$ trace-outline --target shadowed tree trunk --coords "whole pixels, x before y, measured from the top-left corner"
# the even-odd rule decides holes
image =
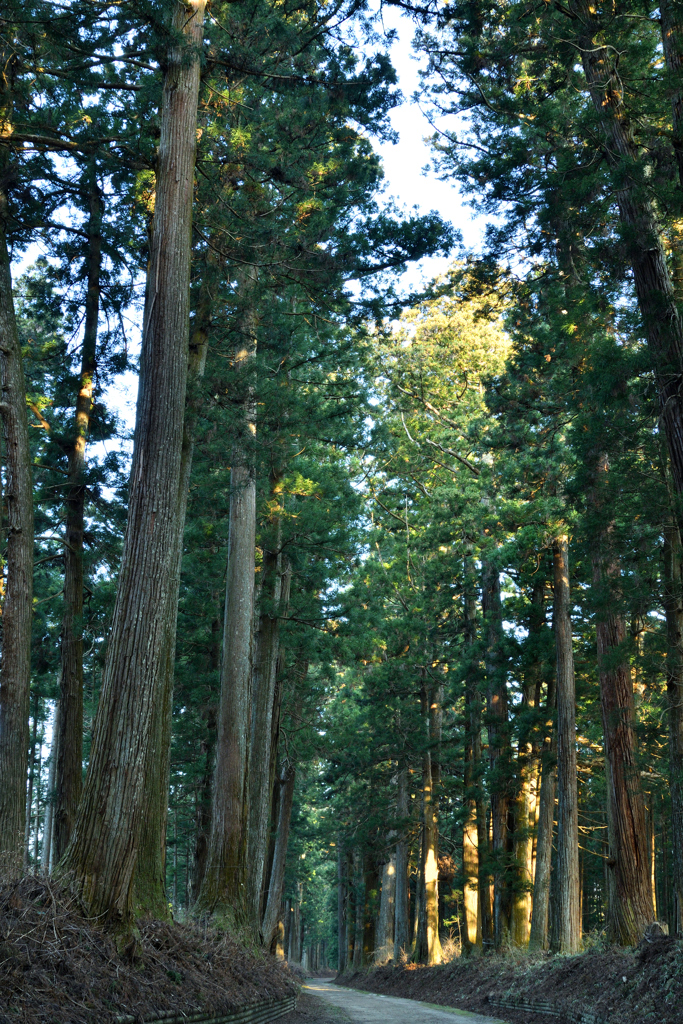
[[[246,897],[247,861],[247,829],[253,636],[255,587],[256,486],[250,442],[256,430],[252,373],[256,349],[256,328],[250,302],[253,276],[246,276],[242,294],[245,310],[242,320],[242,336],[234,362],[243,373],[244,387],[242,437],[233,447],[231,475],[228,552],[221,680],[212,807],[212,819],[206,868],[199,899],[200,908],[210,911],[219,910],[237,926],[253,932],[259,920],[249,920]]]
[[[164,77],[154,219],[142,341],[141,365],[127,527],[107,660],[93,736],[92,753],[76,825],[59,871],[73,874],[89,913],[126,926],[132,913],[133,886],[144,822],[151,805],[148,774],[159,736],[165,733],[157,724],[166,696],[161,690],[169,637],[169,595],[175,591],[183,524],[178,513],[188,364],[191,225],[204,0],[194,0],[173,9],[174,43],[168,54]]]
[[[593,539],[593,584],[596,609],[596,633],[606,771],[609,856],[609,875],[607,929],[612,941],[625,945],[636,945],[648,924],[655,920],[650,882],[645,805],[637,762],[634,728],[635,711],[631,673],[625,646],[627,633],[624,615],[620,610],[621,594],[620,568],[611,541],[611,524],[606,524]],[[609,468],[607,457],[603,455],[598,462],[596,487],[591,498],[599,521],[604,523],[605,513],[601,507],[599,488],[605,482]]]
[[[536,860],[529,945],[530,950],[547,950],[549,946],[549,929],[550,885],[557,774],[557,742],[554,721],[556,706],[555,673],[549,676],[546,703],[545,735],[541,755],[541,775],[536,852]]]
[[[247,828],[247,913],[250,921],[259,922],[261,918],[264,889],[267,882],[265,875],[269,835],[269,822],[273,775],[271,760],[277,753],[277,745],[273,743],[273,725],[276,715],[277,675],[279,656],[280,621],[288,606],[291,575],[287,559],[280,550],[281,536],[279,513],[274,524],[270,544],[265,545],[262,570],[261,609],[255,643],[256,653],[252,685]],[[279,474],[271,478],[271,501],[281,499]],[[264,935],[264,942],[267,948],[269,944]]]
[[[394,961],[399,963],[402,956],[408,954],[410,946],[409,913],[408,868],[409,848],[406,835],[408,824],[410,798],[408,788],[408,771],[406,765],[399,765],[397,776],[397,817],[399,821],[399,840],[396,846],[395,926],[394,931]]]
[[[673,882],[675,894],[675,917],[671,931],[675,934],[683,934],[683,581],[681,569],[681,541],[677,524],[672,519],[665,528],[664,565],[664,603],[667,626],[667,656],[666,669],[669,746],[669,774],[671,802],[671,827],[673,844]]]
[[[147,773],[147,811],[144,818],[135,878],[134,904],[138,914],[151,916],[157,919],[168,919],[170,914],[166,890],[166,837],[169,789],[174,671],[175,662],[177,614],[183,551],[183,539],[194,447],[195,427],[201,404],[199,385],[205,370],[210,322],[209,289],[202,286],[189,345],[188,378],[177,505],[178,528],[174,558],[176,567],[169,582],[163,655],[159,660],[158,700],[154,711],[153,741],[150,747],[150,761]]]
[[[57,864],[66,850],[76,818],[82,790],[83,750],[83,604],[84,578],[83,558],[84,536],[86,447],[91,417],[94,375],[96,368],[102,250],[101,225],[103,210],[102,196],[93,166],[91,173],[87,253],[87,285],[83,341],[79,385],[74,418],[74,440],[69,452],[66,492],[66,513],[64,559],[64,590],[61,645],[61,674],[59,704],[54,804],[52,818],[53,861]]]
[[[287,850],[295,786],[295,766],[287,761],[283,764],[279,780],[279,791],[277,832],[266,905],[261,929],[263,944],[269,949],[277,929],[283,891]]]
[[[32,483],[24,374],[13,301],[10,260],[6,239],[7,209],[5,193],[0,190],[0,379],[2,391],[1,408],[6,476],[5,498],[7,513],[7,533],[5,563],[6,580],[2,612],[2,657],[0,661],[0,835],[0,872],[13,876],[21,873],[26,813],[26,781],[29,738],[29,706],[31,655],[31,625],[33,590],[33,548],[34,540]],[[7,150],[1,157],[0,170],[4,170]]]
[[[578,952],[581,940],[579,859],[578,838],[578,810],[575,705],[575,689],[568,551],[568,537],[563,535],[553,542],[554,581],[554,623],[556,648],[557,742],[558,835],[557,840],[557,878],[553,920],[553,947],[557,952],[571,954]]]
[[[492,831],[492,851],[494,863],[494,895],[493,918],[495,943],[498,948],[509,940],[510,928],[510,895],[507,884],[507,863],[510,846],[508,827],[510,772],[510,743],[506,675],[502,646],[502,614],[499,572],[493,565],[483,565],[482,606],[486,636],[486,651],[485,655],[487,695],[486,724],[488,728]]]
[[[343,849],[339,836],[337,842],[337,880],[338,884],[337,901],[338,949],[338,957],[337,970],[340,975],[346,970],[348,951],[347,929],[348,925],[348,859]]]
[[[389,858],[382,867],[381,882],[380,905],[377,930],[375,956],[376,961],[383,962],[394,958],[394,949],[395,894],[396,888],[396,859],[395,852],[392,852]]]

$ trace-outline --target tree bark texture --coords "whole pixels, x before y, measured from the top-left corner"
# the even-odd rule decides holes
[[[534,877],[534,835],[536,827],[538,796],[538,744],[526,726],[520,729],[518,753],[518,789],[514,804],[513,854],[516,874],[513,893],[511,927],[512,944],[525,947],[529,942],[532,907],[532,893]],[[532,590],[528,623],[527,649],[529,653],[523,676],[521,714],[526,715],[537,706],[540,694],[543,665],[540,645],[545,619],[544,593],[546,581],[538,574]]]
[[[568,536],[562,535],[553,542],[554,584],[554,611],[553,620],[556,647],[557,745],[558,832],[557,837],[557,871],[556,900],[554,908],[553,946],[557,952],[571,954],[578,952],[581,940],[579,858],[578,839],[578,805],[575,706],[576,701],[572,634],[568,544]]]
[[[541,756],[541,776],[536,848],[536,858],[529,946],[530,950],[547,950],[549,946],[549,929],[550,885],[557,777],[557,736],[554,721],[556,706],[555,674],[549,677],[546,704],[545,734]]]
[[[261,929],[263,944],[268,949],[273,940],[277,926],[282,902],[287,850],[293,803],[296,773],[294,765],[287,762],[282,766],[279,781],[280,792],[278,806],[277,832],[266,903]]]
[[[493,868],[494,876],[494,938],[496,946],[500,947],[509,941],[511,902],[507,881],[510,844],[508,829],[508,813],[510,797],[511,757],[506,674],[502,645],[503,638],[499,572],[493,565],[485,564],[483,570],[482,605],[486,643],[485,661],[487,694],[486,722],[489,741],[489,768],[491,803]]]
[[[248,790],[247,845],[247,914],[250,921],[261,922],[264,887],[267,883],[265,873],[268,844],[272,769],[271,760],[278,750],[273,750],[272,731],[275,709],[277,674],[279,655],[279,625],[288,605],[291,574],[286,557],[280,550],[281,532],[277,518],[270,545],[265,546],[262,570],[261,607],[255,644],[256,654],[252,684]],[[278,497],[279,477],[271,479],[271,499]],[[269,945],[264,935],[265,946]]]
[[[348,946],[347,932],[348,922],[348,859],[338,836],[337,847],[337,914],[338,936],[338,959],[337,968],[338,974],[342,974],[346,969],[347,964]]]
[[[170,915],[166,891],[166,836],[168,807],[177,614],[183,551],[183,539],[194,447],[195,423],[199,410],[198,384],[204,374],[208,347],[208,314],[204,308],[207,296],[202,288],[196,326],[190,339],[188,358],[188,386],[184,421],[177,503],[177,529],[173,559],[175,568],[170,578],[166,598],[166,616],[162,653],[159,659],[157,690],[159,696],[155,706],[146,789],[147,810],[144,817],[135,875],[134,904],[137,914],[166,920]]]
[[[354,905],[354,934],[353,967],[358,971],[363,965],[364,916],[366,898],[365,889],[365,876],[363,870],[362,856],[359,851],[355,850],[353,855]]]
[[[676,913],[671,930],[673,934],[683,935],[683,578],[681,568],[682,544],[677,524],[673,519],[665,526],[664,569],[664,603],[667,627],[666,673],[669,753],[669,779],[671,803],[671,825],[673,856],[673,884],[676,897],[675,901]]]
[[[7,516],[5,593],[2,605],[2,656],[0,663],[0,874],[15,876],[21,872],[26,812],[26,781],[29,738],[29,707],[31,656],[31,628],[33,589],[33,552],[34,538],[32,481],[24,374],[13,300],[10,261],[6,238],[7,207],[5,194],[0,191],[0,381],[6,480],[5,497]]]
[[[380,904],[377,929],[375,955],[375,962],[382,963],[394,958],[394,931],[396,880],[396,857],[394,851],[382,866]]]
[[[168,56],[164,77],[154,222],[147,286],[128,519],[111,635],[93,738],[92,753],[77,821],[60,870],[74,875],[89,912],[113,922],[130,919],[134,878],[144,819],[150,805],[147,773],[155,753],[155,715],[163,698],[160,687],[168,641],[169,595],[174,590],[183,525],[178,513],[188,363],[191,225],[197,114],[205,0],[174,6],[173,25],[177,38]]]
[[[438,805],[439,775],[438,749],[441,738],[441,687],[429,685],[424,680],[422,696],[423,714],[427,727],[427,746],[423,756],[422,783],[422,835],[419,885],[420,889],[420,903],[414,961],[431,965],[441,963],[442,952],[439,934],[438,883]]]
[[[410,798],[408,784],[408,768],[404,765],[399,765],[397,776],[397,817],[399,821],[399,837],[396,848],[395,924],[394,933],[394,962],[400,962],[401,957],[408,954],[410,946],[408,872],[409,846],[407,836]]]
[[[481,731],[481,697],[478,687],[478,665],[475,652],[476,638],[476,589],[473,560],[469,554],[465,563],[465,578],[464,615],[466,657],[465,698],[465,750],[463,803],[464,809],[462,858],[463,870],[463,894],[465,925],[463,940],[465,948],[482,945],[482,926],[479,893],[479,854],[477,820],[484,813],[480,774],[482,762]]]
[[[600,524],[597,535],[593,539],[593,596],[596,609],[596,638],[606,770],[609,867],[607,930],[612,941],[625,945],[636,945],[648,924],[655,920],[650,879],[645,804],[637,761],[636,740],[634,729],[635,710],[631,672],[625,645],[627,635],[625,618],[619,607],[622,599],[620,566],[612,547],[610,522],[605,523],[605,513],[601,506],[600,489],[607,477],[609,463],[606,454],[598,458],[595,488],[591,490],[591,501]]]
[[[102,249],[101,228],[103,201],[93,168],[90,189],[87,254],[87,286],[80,377],[74,417],[74,438],[69,453],[66,488],[66,512],[64,558],[64,592],[61,643],[61,674],[59,704],[55,795],[52,823],[55,864],[61,859],[68,845],[76,818],[82,790],[83,752],[83,628],[85,480],[86,448],[92,405],[94,375],[96,368]]]

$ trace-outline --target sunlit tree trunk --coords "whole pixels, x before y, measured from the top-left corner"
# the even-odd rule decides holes
[[[536,850],[536,858],[529,946],[530,950],[547,950],[549,946],[549,928],[550,886],[557,775],[557,739],[554,721],[556,705],[555,674],[549,675],[545,711],[545,735],[541,755],[541,775]]]
[[[380,904],[377,931],[375,957],[379,962],[383,962],[394,957],[394,932],[395,910],[396,876],[396,856],[394,852],[382,866]]]
[[[683,934],[683,581],[681,569],[681,540],[677,524],[671,519],[665,528],[664,565],[664,603],[667,627],[667,649],[666,672],[669,745],[669,782],[671,801],[671,828],[673,843],[673,881],[675,896],[675,919],[671,931],[675,934]]]
[[[61,669],[58,723],[59,732],[56,741],[57,758],[52,826],[55,863],[59,861],[66,850],[76,818],[82,790],[83,752],[83,625],[85,494],[86,447],[90,424],[94,377],[96,368],[102,250],[101,225],[103,210],[102,197],[94,166],[91,171],[87,259],[87,286],[80,374],[74,421],[74,438],[69,453],[66,487],[66,512],[64,558],[64,592],[61,643]]]
[[[397,776],[397,815],[400,825],[399,840],[396,846],[395,926],[394,931],[394,961],[400,962],[401,957],[408,954],[410,946],[408,872],[409,848],[406,834],[408,825],[410,799],[408,784],[408,771],[406,765],[399,765]]]
[[[34,541],[32,481],[24,374],[13,300],[10,261],[6,238],[7,207],[5,194],[0,185],[0,382],[2,390],[0,409],[2,416],[6,483],[7,535],[5,559],[5,589],[2,604],[2,654],[0,665],[0,873],[10,877],[21,873],[26,813],[26,782],[29,739],[29,702],[31,659],[31,625],[33,590],[33,547]],[[0,170],[4,173],[7,157],[7,150],[0,158]],[[5,117],[3,100],[0,117]]]
[[[420,902],[414,960],[419,963],[436,964],[441,962],[442,952],[439,934],[438,904],[438,797],[440,774],[438,749],[441,741],[442,691],[441,686],[432,686],[423,681],[422,696],[423,717],[427,725],[428,744],[423,756],[422,787],[422,834],[420,872]]]
[[[173,9],[174,43],[167,56],[164,77],[154,219],[147,287],[128,519],[116,603],[86,782],[74,831],[59,871],[73,875],[89,912],[114,924],[129,922],[132,911],[133,886],[144,820],[150,806],[148,774],[160,732],[155,724],[164,695],[160,690],[168,642],[169,594],[174,590],[183,525],[178,513],[188,363],[191,232],[197,113],[205,0],[192,0]]]
[[[463,938],[465,948],[482,945],[482,928],[479,886],[478,820],[484,812],[480,775],[482,764],[481,731],[481,697],[478,687],[478,666],[476,656],[476,583],[472,556],[468,554],[465,560],[465,584],[464,611],[466,672],[465,681],[465,749],[463,802],[465,815],[463,823],[463,846],[462,851],[465,928]]]
[[[515,825],[513,854],[516,868],[516,888],[513,898],[511,932],[513,944],[523,946],[529,942],[532,904],[534,834],[536,823],[538,794],[537,787],[538,778],[536,769],[538,750],[532,736],[525,730],[519,739],[518,762],[519,787],[514,806],[514,819]],[[539,647],[545,619],[544,595],[545,581],[539,576],[533,588],[528,625],[527,646],[529,650],[529,659],[525,668],[522,691],[522,714],[535,707],[539,696],[542,671],[541,653]]]
[[[510,793],[510,765],[511,757],[505,661],[502,649],[502,613],[499,572],[494,566],[488,564],[483,569],[482,606],[486,636],[486,650],[485,654],[487,697],[486,720],[489,742],[489,753],[494,885],[494,939],[497,947],[504,945],[510,938],[510,896],[507,884],[507,870],[510,848],[510,837],[508,833],[508,816]]]
[[[553,946],[557,952],[571,954],[579,950],[581,939],[579,860],[578,839],[578,803],[575,712],[576,707],[569,572],[568,537],[562,534],[553,543],[554,581],[554,608],[553,621],[556,645],[557,741],[558,832],[557,837],[557,879],[553,921]]]

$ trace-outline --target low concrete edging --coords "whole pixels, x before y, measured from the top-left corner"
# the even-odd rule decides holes
[[[296,994],[277,1000],[269,1000],[252,1004],[228,1014],[210,1016],[204,1013],[186,1015],[179,1014],[175,1011],[167,1011],[154,1018],[145,1019],[144,1024],[266,1024],[290,1012],[296,1008],[298,996]],[[116,1018],[118,1024],[134,1024],[139,1019],[130,1015],[121,1015]]]
[[[604,1019],[587,1012],[577,1014],[559,1009],[556,1005],[543,1001],[532,1001],[520,998],[509,997],[501,999],[489,999],[490,1005],[497,1008],[518,1010],[520,1009],[535,1013],[564,1018],[575,1024],[609,1024]]]

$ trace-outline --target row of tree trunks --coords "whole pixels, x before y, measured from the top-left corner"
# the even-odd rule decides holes
[[[87,777],[76,823],[60,870],[75,877],[88,911],[126,930],[132,914],[134,881],[144,817],[149,807],[147,776],[156,739],[155,717],[162,694],[158,693],[168,641],[169,596],[177,570],[180,524],[178,510],[188,365],[191,228],[197,114],[205,0],[191,0],[173,11],[173,40],[164,73],[154,220],[146,295],[128,519],[115,610]]]

